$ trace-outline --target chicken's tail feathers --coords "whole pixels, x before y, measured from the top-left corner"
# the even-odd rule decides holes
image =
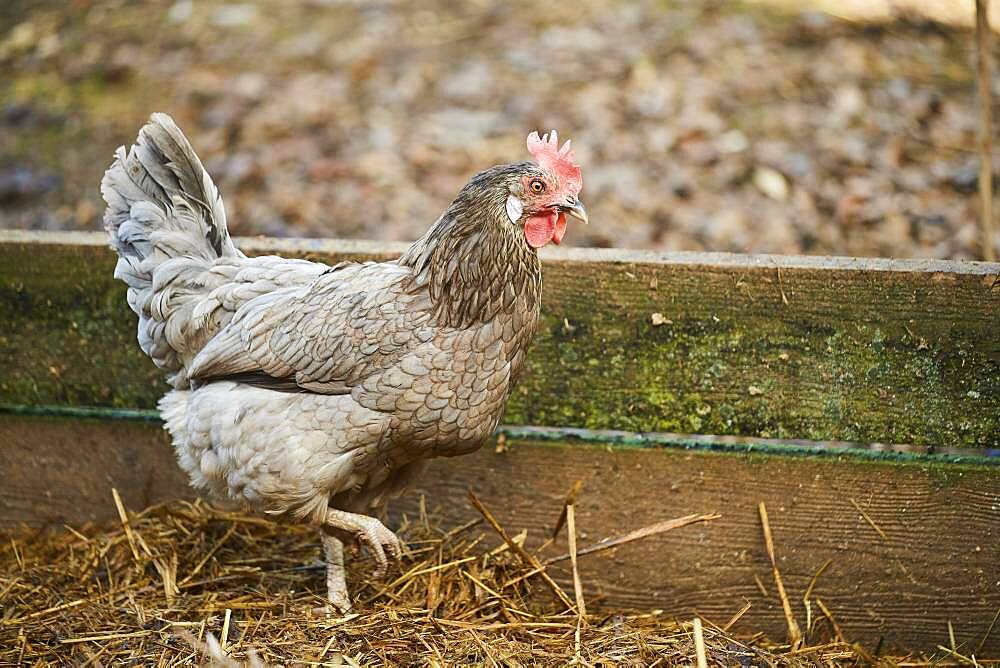
[[[121,257],[115,274],[130,284],[150,281],[153,269],[161,262],[173,257],[187,257],[209,261],[219,257],[240,255],[228,233],[224,206],[220,193],[182,132],[168,115],[155,112],[139,133],[136,142],[127,152],[123,146],[115,152],[115,160],[102,179],[101,188],[107,207],[103,221],[111,244]]]
[[[114,275],[128,285],[127,298],[130,308],[139,316],[138,337],[140,345],[159,367],[173,374],[182,371],[184,351],[195,344],[188,315],[194,303],[191,298],[212,287],[204,283],[207,270],[221,258],[244,257],[233,244],[227,229],[223,202],[218,190],[184,135],[167,114],[155,113],[140,131],[136,143],[127,150],[122,146],[115,152],[115,159],[102,179],[101,188],[107,207],[103,220],[110,244],[119,256]],[[176,384],[183,387],[185,380],[182,373]]]

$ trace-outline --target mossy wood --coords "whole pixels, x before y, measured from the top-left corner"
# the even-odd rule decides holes
[[[995,630],[978,650],[1000,605],[1000,467],[869,462],[847,459],[725,454],[508,440],[505,451],[487,447],[470,456],[433,461],[414,491],[393,506],[393,515],[417,512],[420,493],[426,494],[427,507],[451,526],[477,518],[465,494],[471,487],[512,534],[527,528],[530,546],[550,535],[567,492],[576,480],[583,480],[576,516],[580,547],[660,521],[692,513],[719,512],[723,517],[580,559],[587,607],[661,609],[666,616],[689,619],[697,614],[721,626],[748,601],[753,605],[736,631],[766,631],[774,640],[785,638],[785,622],[764,545],[756,503],[766,502],[782,578],[800,627],[808,618],[803,596],[822,566],[808,601],[818,640],[831,632],[816,599],[826,604],[849,640],[876,646],[934,651],[937,645],[950,646],[949,623],[960,653],[984,658],[1000,656],[1000,634]],[[193,494],[175,463],[166,435],[158,424],[0,415],[0,530],[24,522],[30,525],[118,521],[110,490],[116,486],[130,509]],[[566,590],[573,591],[565,567],[556,571]],[[314,591],[323,592],[323,575],[316,571]],[[565,532],[552,551],[565,552]],[[490,546],[500,540],[483,526]]]
[[[507,407],[506,423],[771,437],[992,447],[1000,445],[1000,264],[974,263],[584,250],[561,250],[545,254],[543,320],[529,357],[529,368]],[[125,305],[123,285],[112,278],[114,259],[101,234],[0,232],[0,403],[152,408],[165,388],[161,375],[135,343],[135,319]],[[348,259],[386,259],[398,255],[404,245],[361,242],[254,239],[239,242],[249,254],[277,253],[332,262]]]

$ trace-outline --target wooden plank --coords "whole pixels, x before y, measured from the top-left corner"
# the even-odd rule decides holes
[[[23,525],[36,526],[84,523],[110,519],[116,512],[111,493],[112,486],[117,488],[128,508],[139,509],[164,500],[194,497],[187,478],[177,465],[169,439],[158,422],[110,421],[91,419],[29,418],[0,415],[0,517],[0,531]]]
[[[1000,440],[1000,265],[987,263],[637,252],[575,249],[546,252],[543,320],[525,375],[507,410],[506,423],[770,437],[996,447]],[[111,278],[113,259],[100,234],[0,232],[0,403],[86,405],[150,409],[164,388],[159,372],[140,353],[134,341],[134,317],[125,308],[122,285]],[[392,258],[403,246],[359,242],[240,240],[250,253],[274,252],[329,261]]]
[[[976,647],[1000,604],[1000,467],[860,462],[848,459],[727,454],[509,441],[506,453],[488,447],[471,456],[434,461],[412,494],[395,507],[397,512],[414,512],[421,492],[449,526],[477,517],[464,494],[471,487],[512,533],[526,528],[534,545],[551,531],[566,493],[576,479],[585,480],[576,508],[582,546],[658,521],[691,513],[719,511],[723,519],[690,527],[580,560],[587,602],[608,606],[664,610],[665,615],[688,619],[697,614],[722,624],[748,600],[752,605],[739,630],[765,630],[774,638],[783,638],[785,623],[770,573],[757,512],[758,501],[767,504],[780,569],[799,625],[806,626],[802,596],[815,572],[828,560],[832,560],[813,591],[831,610],[849,638],[875,646],[883,637],[887,647],[933,650],[936,644],[948,644],[948,622],[962,647]],[[164,432],[154,423],[0,416],[0,526],[115,518],[109,487],[115,485],[131,508],[191,493],[176,466]],[[978,656],[1000,655],[1000,634],[994,634]],[[855,502],[885,535],[884,539],[854,506]],[[761,594],[754,577],[759,578],[769,595]],[[564,537],[554,550],[565,552]]]

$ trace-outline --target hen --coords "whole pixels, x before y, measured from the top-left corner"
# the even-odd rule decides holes
[[[537,249],[563,239],[567,215],[587,222],[586,212],[577,198],[583,182],[568,142],[559,149],[555,132],[526,140],[534,161],[495,166],[471,178],[431,228],[394,262],[327,264],[269,256],[248,258],[236,248],[228,233],[222,197],[181,131],[166,114],[154,114],[128,153],[121,146],[100,185],[107,207],[103,223],[119,259],[114,274],[128,285],[127,303],[138,316],[138,344],[167,375],[172,388],[159,403],[180,464],[196,487],[269,516],[317,525],[325,551],[329,602],[342,612],[350,608],[343,566],[343,541],[359,538],[374,556],[380,576],[404,546],[373,514],[413,482],[427,458],[465,454],[479,448],[496,427],[537,327],[542,275]]]

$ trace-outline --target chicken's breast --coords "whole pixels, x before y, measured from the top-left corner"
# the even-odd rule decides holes
[[[173,434],[178,461],[195,486],[219,498],[232,500],[256,511],[299,519],[314,519],[321,521],[331,499],[339,499],[338,507],[355,508],[381,504],[396,491],[395,477],[415,460],[406,448],[395,447],[387,436],[390,419],[387,415],[362,407],[349,396],[280,392],[226,381],[210,383],[194,391],[172,391],[160,402],[167,429]]]

